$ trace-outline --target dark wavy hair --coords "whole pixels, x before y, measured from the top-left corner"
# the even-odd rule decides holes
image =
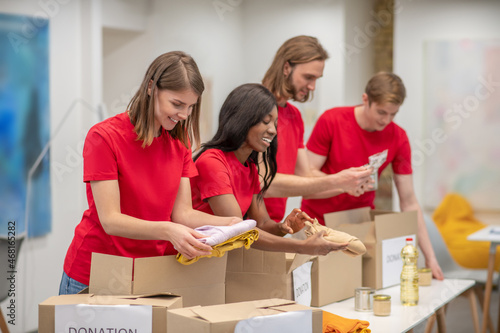
[[[276,99],[272,93],[262,85],[258,84],[243,84],[233,90],[227,97],[220,110],[218,130],[212,139],[202,145],[199,151],[194,158],[195,161],[205,151],[209,149],[218,149],[225,152],[235,151],[240,148],[245,141],[250,128],[261,122],[277,105]],[[275,136],[267,150],[261,155],[265,166],[265,170],[260,170],[259,175],[263,171],[262,179],[264,183],[258,195],[258,199],[262,200],[263,196],[269,187],[276,174],[277,170],[276,156],[277,150],[277,136]],[[253,151],[248,158],[247,162],[255,164],[259,169],[259,152]]]

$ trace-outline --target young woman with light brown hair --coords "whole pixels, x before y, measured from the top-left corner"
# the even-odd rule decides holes
[[[218,217],[193,210],[189,178],[198,175],[191,157],[190,140],[198,141],[199,133],[198,126],[201,95],[204,89],[203,81],[196,64],[189,55],[178,51],[163,54],[153,61],[147,71],[139,89],[129,104],[129,110],[94,125],[88,133],[83,151],[84,163],[84,178],[89,206],[75,230],[75,234],[66,256],[59,294],[75,294],[88,285],[92,252],[135,258],[153,256],[172,255],[179,252],[187,258],[210,254],[211,248],[198,241],[203,236],[192,229],[206,224],[217,225],[228,225],[242,220],[236,217]]]

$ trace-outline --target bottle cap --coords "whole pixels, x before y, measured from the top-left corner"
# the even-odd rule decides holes
[[[406,238],[406,241],[413,241],[413,238],[409,237],[410,238]]]

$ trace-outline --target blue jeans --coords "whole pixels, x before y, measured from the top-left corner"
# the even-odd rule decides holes
[[[60,285],[59,294],[60,295],[72,294],[76,294],[88,287],[88,286],[75,280],[71,278],[64,272],[63,273]]]

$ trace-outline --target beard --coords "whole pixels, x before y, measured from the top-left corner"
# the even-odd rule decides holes
[[[300,102],[305,102],[309,100],[310,95],[310,91],[308,89],[308,91],[304,96],[303,98],[299,98],[298,94],[299,92],[296,88],[293,83],[292,76],[293,78],[293,68],[290,74],[287,79],[288,80],[288,84],[290,88],[291,92],[292,99],[295,101]]]

